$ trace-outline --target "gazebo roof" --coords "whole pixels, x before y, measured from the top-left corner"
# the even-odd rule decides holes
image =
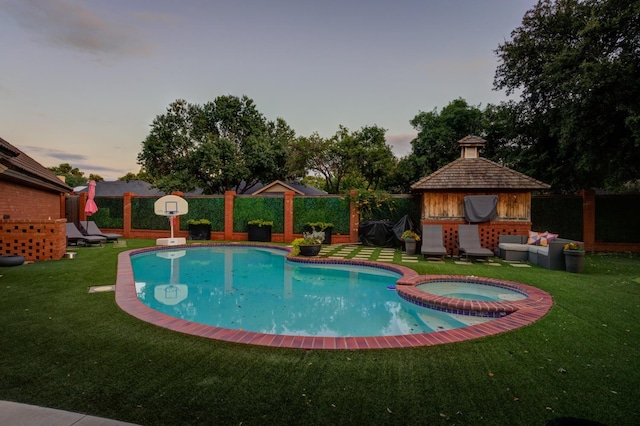
[[[460,158],[452,162],[433,173],[421,179],[410,187],[413,190],[467,189],[483,189],[536,190],[549,189],[549,185],[489,160],[481,158]]]

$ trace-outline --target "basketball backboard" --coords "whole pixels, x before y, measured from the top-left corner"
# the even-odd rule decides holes
[[[154,204],[154,211],[156,215],[169,216],[174,216],[183,215],[188,213],[188,205],[187,201],[180,197],[175,195],[169,195],[159,198]]]

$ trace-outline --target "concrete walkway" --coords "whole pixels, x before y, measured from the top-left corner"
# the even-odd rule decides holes
[[[134,424],[60,410],[47,408],[8,401],[0,401],[0,425],[23,426],[136,426]]]

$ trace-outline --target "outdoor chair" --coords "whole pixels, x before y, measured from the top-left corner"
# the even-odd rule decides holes
[[[66,223],[66,231],[67,245],[84,245],[88,244],[90,245],[97,244],[101,245],[107,240],[106,237],[99,236],[95,236],[83,235],[79,230],[74,223]]]
[[[105,237],[107,241],[117,241],[123,235],[115,233],[105,233],[101,231],[94,221],[81,221],[81,226],[84,225],[83,234],[87,236],[98,236]]]
[[[458,248],[460,253],[464,253],[466,258],[472,257],[485,258],[493,256],[495,254],[490,250],[482,247],[480,243],[479,232],[478,225],[459,225],[458,228],[459,240],[459,244]]]
[[[443,259],[447,253],[446,249],[443,244],[442,231],[442,225],[423,225],[422,232],[422,240],[421,253],[425,256],[441,256]]]

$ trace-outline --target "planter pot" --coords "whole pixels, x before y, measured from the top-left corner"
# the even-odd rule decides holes
[[[566,269],[567,272],[578,273],[583,273],[584,259],[585,251],[577,250],[564,250]]]
[[[320,244],[317,244],[313,245],[300,245],[299,248],[300,249],[299,254],[302,256],[316,256],[320,252],[322,245]]]
[[[332,229],[334,228],[330,227],[326,228],[322,230],[318,230],[325,233],[325,236],[323,241],[322,244],[326,244],[330,245],[331,243]],[[312,232],[313,230],[311,226],[306,225],[305,228],[305,232]]]
[[[408,255],[415,255],[416,253],[416,249],[417,241],[414,239],[405,239],[404,241],[406,253]]]
[[[190,240],[210,240],[211,230],[211,224],[188,224],[188,231],[189,234],[188,239]]]
[[[258,226],[260,225],[247,224],[248,234],[248,241],[271,242],[271,234],[272,226],[268,225]]]

